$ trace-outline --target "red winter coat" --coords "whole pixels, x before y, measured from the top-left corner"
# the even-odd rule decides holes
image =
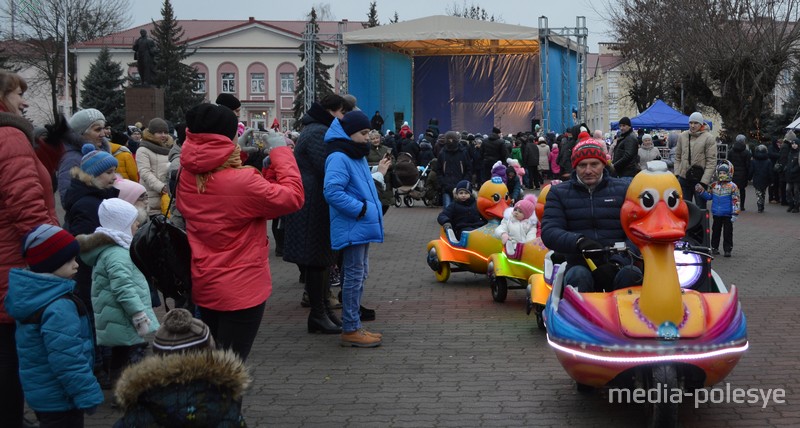
[[[270,170],[274,170],[276,182],[267,181],[255,168],[228,168],[212,173],[202,194],[197,191],[196,175],[211,171],[224,164],[235,148],[230,139],[216,134],[194,134],[187,130],[180,158],[182,168],[176,193],[176,203],[186,222],[186,229],[192,252],[192,297],[195,303],[204,308],[220,311],[232,311],[250,308],[265,302],[271,293],[271,278],[268,260],[268,243],[266,221],[297,211],[304,204],[304,192],[298,168],[291,150],[287,147],[276,148],[270,152]]]
[[[33,136],[33,127],[24,117],[8,113],[0,106],[0,323],[14,323],[13,319],[8,316],[4,303],[8,288],[9,272],[11,268],[27,266],[21,254],[21,239],[33,228],[44,223],[58,225],[51,176],[37,157],[32,146]]]

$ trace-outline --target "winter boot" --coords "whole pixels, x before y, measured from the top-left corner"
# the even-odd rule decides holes
[[[346,347],[370,348],[380,346],[382,342],[382,338],[376,336],[368,333],[365,329],[360,329],[355,331],[343,333],[341,335],[341,346]]]
[[[341,327],[335,323],[329,318],[325,305],[325,293],[328,281],[328,270],[325,268],[320,269],[308,268],[306,271],[306,286],[308,293],[311,310],[308,319],[307,327],[309,333],[338,334],[342,332]]]
[[[764,204],[758,204],[758,213],[763,213],[764,211]]]

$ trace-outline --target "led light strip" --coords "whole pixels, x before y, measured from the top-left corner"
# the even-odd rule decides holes
[[[674,361],[689,361],[715,357],[735,353],[741,353],[745,351],[749,348],[749,341],[741,346],[700,353],[699,354],[654,356],[644,357],[607,357],[594,354],[565,347],[552,341],[548,333],[547,338],[549,345],[557,350],[579,357],[591,360],[616,363],[648,363]]]
[[[440,237],[440,240],[446,245],[454,250],[459,251],[463,251],[474,255],[484,260],[484,261],[488,261],[489,257],[486,257],[478,253],[471,250],[469,250],[463,247],[456,247],[452,245],[449,241],[445,239]]]

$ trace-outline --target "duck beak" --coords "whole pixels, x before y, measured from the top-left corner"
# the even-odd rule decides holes
[[[487,209],[486,212],[497,218],[502,219],[505,211],[509,206],[505,200],[506,199],[501,199],[498,203]]]
[[[674,242],[684,237],[687,224],[687,221],[679,216],[679,214],[669,209],[663,201],[659,201],[651,213],[638,221],[631,223],[629,228],[632,234],[643,240],[660,243],[669,243]]]

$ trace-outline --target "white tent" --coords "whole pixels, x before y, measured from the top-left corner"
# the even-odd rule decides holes
[[[461,55],[495,53],[509,54],[520,53],[539,53],[539,32],[537,28],[441,15],[437,15],[344,33],[343,38],[344,44],[372,44],[409,55]],[[552,35],[548,41],[566,45],[566,40],[562,37]]]
[[[791,123],[784,128],[785,129],[790,129],[794,130],[796,129],[800,129],[800,117],[798,117]]]

